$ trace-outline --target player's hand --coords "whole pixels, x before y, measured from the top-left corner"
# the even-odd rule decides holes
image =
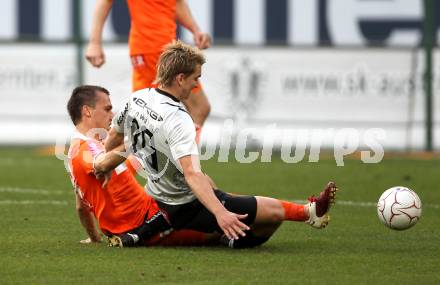
[[[102,186],[102,187],[104,190],[107,186],[110,180],[112,175],[112,171],[106,172],[98,172],[94,171],[96,172],[94,173],[97,179],[99,180],[103,179]]]
[[[101,238],[97,239],[93,239],[93,241],[89,236],[89,238],[82,240],[80,240],[80,244],[85,244],[100,243],[102,242],[102,239]]]
[[[233,213],[228,211],[225,211],[220,214],[216,216],[217,222],[224,233],[229,239],[238,239],[240,235],[241,236],[245,237],[246,233],[243,231],[251,229],[247,225],[240,221],[240,220],[244,219],[249,215],[245,214],[243,215]]]
[[[200,49],[206,49],[210,47],[211,45],[211,40],[210,36],[207,33],[197,32],[194,35],[194,42],[196,46]]]
[[[105,189],[106,189],[107,186],[111,178],[112,174],[111,170],[110,172],[105,173],[104,176],[104,180],[102,184],[102,188]]]
[[[85,56],[86,58],[93,66],[98,68],[102,66],[105,62],[105,55],[102,48],[102,45],[100,44],[93,43],[89,43],[86,50]]]

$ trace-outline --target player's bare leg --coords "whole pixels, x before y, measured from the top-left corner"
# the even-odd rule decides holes
[[[256,217],[254,223],[251,228],[253,233],[257,236],[268,237],[274,233],[284,220],[284,209],[281,204],[279,200],[271,198],[257,196],[257,210]]]
[[[198,143],[200,137],[201,129],[209,114],[211,109],[211,107],[207,97],[205,93],[201,87],[196,87],[191,94],[187,100],[183,101],[196,126],[196,131],[197,135],[196,140]]]
[[[257,197],[257,215],[255,220],[253,230],[255,234],[262,230],[270,233],[270,229],[276,230],[280,223],[287,220],[294,221],[302,221],[316,228],[325,228],[330,220],[329,211],[331,207],[335,202],[336,192],[338,189],[334,182],[328,182],[324,189],[318,197],[312,196],[308,199],[309,203],[305,205],[296,204],[292,202],[282,201],[276,199],[264,197]]]
[[[245,237],[238,240],[229,240],[222,237],[222,243],[234,248],[241,248],[252,247],[260,245],[268,240],[281,224],[285,220],[296,221],[302,221],[316,228],[324,228],[328,225],[329,219],[329,211],[332,204],[334,205],[337,188],[334,182],[329,182],[318,197],[313,196],[309,198],[309,203],[305,205],[298,204],[266,197],[256,197],[257,201],[257,212],[255,220],[250,230]]]
[[[210,112],[211,108],[210,104],[206,95],[202,88],[196,88],[191,94],[188,99],[183,102],[187,108],[190,114],[193,119],[195,124],[202,126],[206,120]]]

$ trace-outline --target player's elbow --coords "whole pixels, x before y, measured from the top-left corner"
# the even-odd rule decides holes
[[[184,171],[184,176],[187,181],[190,180],[191,180],[197,176],[196,170],[195,172],[193,169],[188,170]]]
[[[112,170],[110,164],[104,160],[100,160],[95,162],[94,167],[95,172],[100,173],[104,173],[109,171]]]
[[[189,185],[193,185],[191,184],[195,183],[201,179],[205,178],[204,177],[204,175],[202,172],[191,169],[192,170],[185,171],[184,174],[185,179]]]

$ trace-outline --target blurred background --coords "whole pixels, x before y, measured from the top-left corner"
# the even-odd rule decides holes
[[[292,141],[298,140],[298,130],[306,130],[309,141],[312,130],[330,130],[329,135],[323,136],[323,144],[332,147],[332,135],[345,127],[360,133],[360,146],[365,145],[362,134],[371,129],[383,129],[387,136],[380,141],[386,150],[438,150],[440,146],[440,99],[440,63],[438,45],[440,41],[440,2],[431,0],[187,0],[201,29],[213,36],[213,47],[206,51],[207,61],[203,71],[202,82],[212,106],[212,110],[202,136],[202,143],[216,145],[225,129],[225,119],[234,134],[244,128],[249,128],[252,142],[262,142],[265,130],[275,130],[273,136],[275,145],[281,145],[285,132],[292,131]],[[104,30],[106,64],[99,69],[92,68],[85,60],[83,55],[90,33],[95,0],[1,0],[0,16],[0,145],[53,144],[57,141],[68,141],[73,128],[66,111],[66,103],[73,88],[79,84],[101,85],[110,90],[115,110],[119,109],[131,91],[131,68],[128,54],[127,35],[131,24],[125,0],[116,0]],[[186,42],[192,42],[192,37],[186,30],[179,28],[178,36]]]

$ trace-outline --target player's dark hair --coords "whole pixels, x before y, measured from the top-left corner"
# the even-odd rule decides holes
[[[95,107],[96,99],[97,92],[102,92],[108,95],[110,95],[108,90],[104,88],[99,86],[89,85],[82,85],[84,86],[79,86],[75,88],[72,92],[71,96],[67,104],[67,109],[71,119],[74,125],[77,125],[81,120],[81,110],[84,105],[92,107]]]

